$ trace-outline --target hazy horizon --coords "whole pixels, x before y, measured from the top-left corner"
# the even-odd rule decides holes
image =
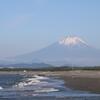
[[[0,13],[1,11],[0,22],[0,59],[7,57],[18,55],[38,50],[51,44],[57,41],[63,37],[65,36],[72,35],[78,36],[84,40],[89,44],[95,47],[100,49],[100,44],[99,46],[100,38],[100,27],[99,29],[100,23],[100,1],[98,0],[71,0],[8,0],[3,0],[1,1],[0,2]]]

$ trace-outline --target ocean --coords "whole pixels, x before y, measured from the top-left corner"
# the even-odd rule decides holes
[[[96,94],[84,91],[74,90],[68,87],[65,87],[64,82],[65,81],[58,77],[50,77],[39,75],[30,75],[24,74],[26,75],[22,74],[24,75],[16,74],[0,74],[0,100],[100,100],[100,95],[98,94]]]

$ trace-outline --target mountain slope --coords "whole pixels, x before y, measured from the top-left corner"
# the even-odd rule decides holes
[[[13,62],[20,63],[41,63],[41,62],[54,65],[59,65],[57,66],[64,65],[80,65],[87,66],[87,65],[89,66],[94,65],[92,66],[96,65],[100,65],[100,50],[98,50],[90,46],[84,41],[81,39],[82,38],[69,36],[47,47],[35,52],[30,53],[13,58]]]

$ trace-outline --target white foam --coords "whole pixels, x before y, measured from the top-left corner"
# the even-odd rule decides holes
[[[2,90],[4,88],[0,86],[0,90]]]
[[[42,76],[36,75],[34,75],[35,78],[40,80],[43,79],[48,79],[50,78]]]
[[[39,75],[35,75],[31,78],[27,78],[27,79],[23,81],[18,83],[18,84],[13,87],[16,87],[23,88],[27,86],[41,84],[47,84],[49,82],[43,81],[40,80],[48,79],[48,77],[38,76]]]
[[[40,81],[36,79],[32,78],[30,78],[26,80],[17,84],[16,86],[15,84],[15,87],[24,88],[26,86],[32,85],[36,85],[36,84],[40,83]]]
[[[49,79],[52,80],[48,77],[41,76],[37,75],[32,76],[34,77],[28,78],[27,78],[21,82],[19,82],[16,86],[15,84],[14,88],[24,90],[22,89],[27,90],[32,90],[37,93],[48,92],[55,92],[60,91],[58,90],[60,89],[56,88],[56,84],[59,82],[57,81],[58,82],[54,81],[50,82],[48,81]]]
[[[53,88],[40,88],[42,89],[38,89],[33,92],[39,92],[37,93],[42,92],[56,92],[60,90]]]

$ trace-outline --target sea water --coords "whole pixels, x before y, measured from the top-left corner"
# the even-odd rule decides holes
[[[64,82],[64,81],[59,78],[55,77],[49,77],[37,75],[27,75],[11,74],[0,74],[0,100],[100,100],[100,95],[98,94],[93,94],[85,91],[73,90],[68,87],[65,87]]]

